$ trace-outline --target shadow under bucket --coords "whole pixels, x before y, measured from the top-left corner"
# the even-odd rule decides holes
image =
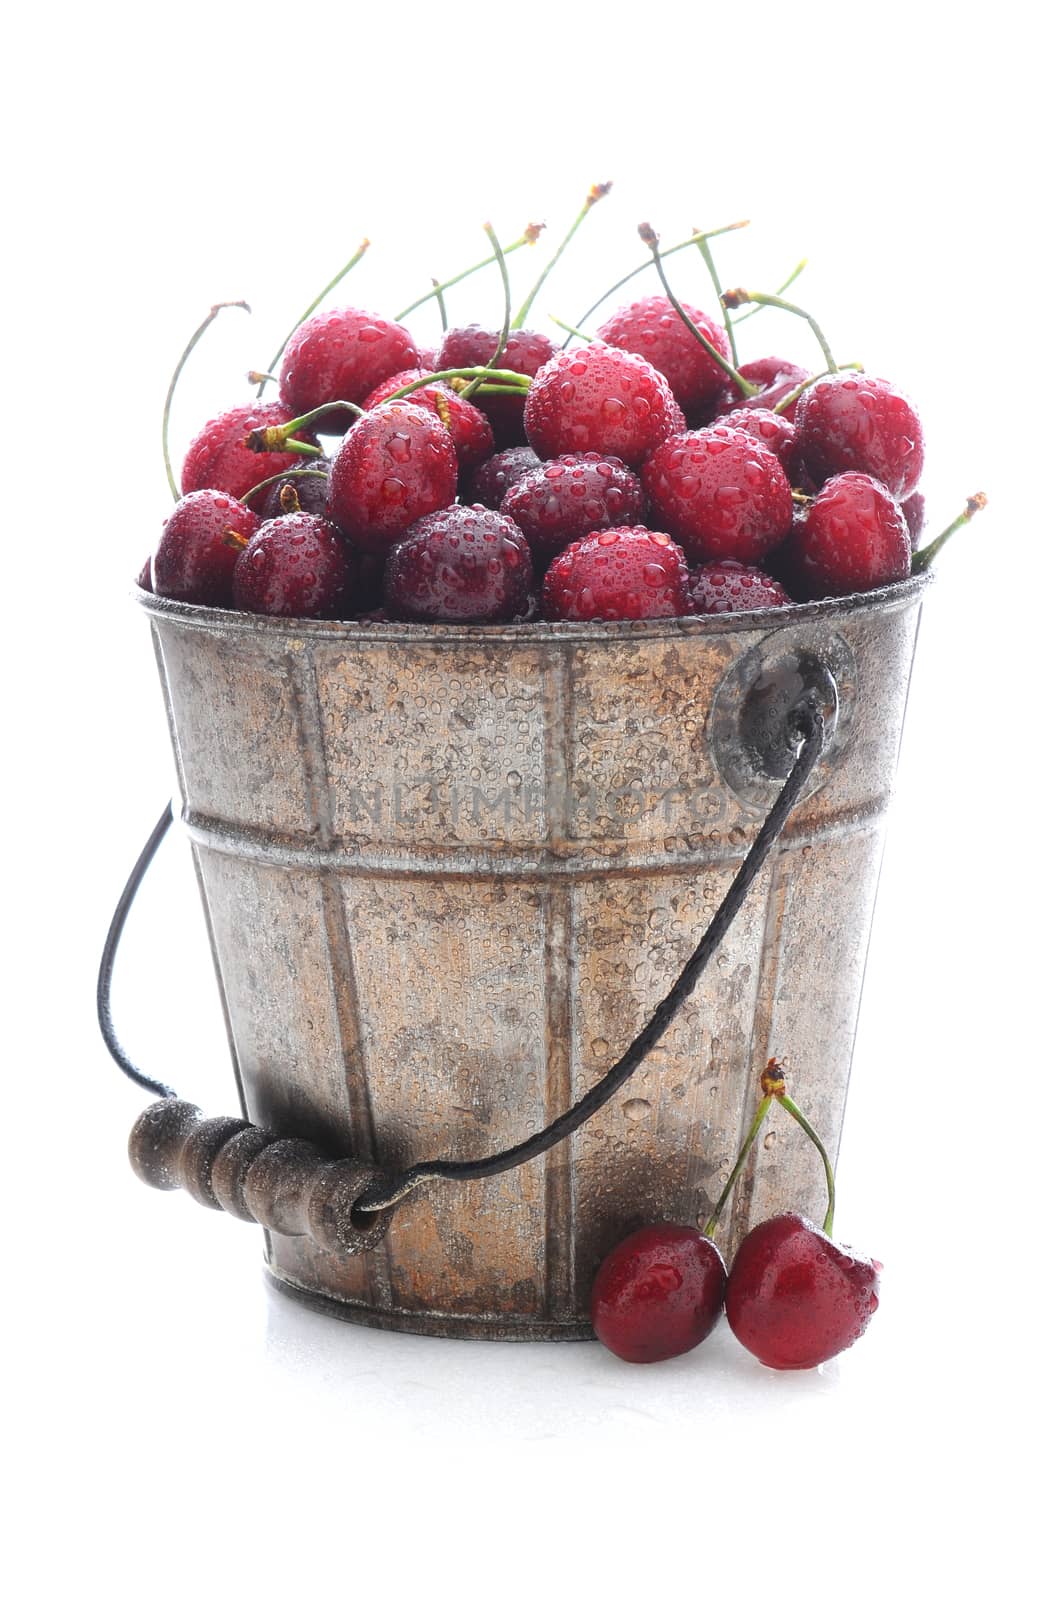
[[[308,1237],[266,1230],[272,1281],[333,1314],[370,1325],[455,1336],[524,1340],[589,1338],[589,1286],[604,1252],[649,1220],[705,1221],[731,1167],[768,1057],[788,1056],[796,1094],[833,1155],[837,1152],[883,838],[925,577],[870,594],[774,611],[638,623],[456,627],[310,622],[208,610],[146,596],[170,716],[183,815],[200,879],[244,1115],[260,1127],[395,1170],[431,1158],[475,1159],[526,1138],[562,1112],[607,1072],[669,989],[713,915],[789,770],[769,732],[799,689],[813,685],[828,718],[825,753],[715,957],[661,1041],[630,1081],[570,1139],[521,1167],[477,1182],[428,1182],[400,1204],[381,1243],[359,1255],[329,1251]],[[759,1141],[717,1238],[726,1258],[749,1225],[779,1209],[823,1212],[820,1158],[796,1128],[778,1125]]]

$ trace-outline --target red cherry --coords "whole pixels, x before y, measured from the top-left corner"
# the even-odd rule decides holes
[[[487,365],[496,352],[499,334],[476,325],[447,330],[440,348],[436,371]],[[511,331],[498,363],[504,369],[533,377],[557,351],[557,343],[545,334],[522,328]],[[476,404],[487,414],[499,447],[525,443],[524,420],[524,398],[520,396],[481,395],[477,390]]]
[[[920,538],[925,526],[925,498],[918,490],[901,503],[901,509],[908,527],[913,551],[918,548]]]
[[[192,441],[184,460],[181,476],[182,495],[204,489],[219,489],[239,500],[261,482],[292,466],[293,453],[282,450],[257,453],[248,449],[244,441],[252,429],[287,424],[298,414],[277,401],[259,403],[252,400],[209,420]],[[313,434],[300,431],[294,438],[306,443],[316,444]]]
[[[736,561],[726,560],[695,568],[691,573],[689,586],[690,608],[693,614],[714,614],[776,607],[792,603],[783,587],[762,571]]]
[[[720,1318],[727,1279],[723,1259],[716,1245],[696,1228],[668,1223],[645,1226],[618,1244],[604,1259],[594,1279],[591,1297],[591,1321],[598,1339],[623,1360],[634,1363],[651,1363],[680,1355],[702,1343]]]
[[[582,455],[567,455],[539,465],[507,492],[501,508],[522,528],[536,563],[544,567],[560,550],[589,532],[611,526],[639,524],[645,512],[642,487],[637,476],[618,459],[593,452]]]
[[[251,509],[230,495],[213,490],[197,490],[179,500],[165,522],[160,542],[152,561],[151,586],[157,595],[190,603],[223,607],[231,604],[233,571],[243,546],[259,528],[259,518]]]
[[[137,585],[143,590],[149,593],[155,592],[153,590],[151,571],[151,558],[149,557],[144,564],[137,579]]]
[[[796,432],[793,423],[769,409],[747,406],[728,412],[724,420],[727,427],[747,433],[764,445],[778,458],[792,484],[802,469],[796,446]]]
[[[304,321],[291,336],[281,358],[279,397],[296,417],[337,399],[361,404],[374,388],[394,372],[417,366],[418,350],[408,331],[390,320],[351,306],[322,311]],[[350,425],[350,413],[338,411],[316,423],[321,432],[343,434]]]
[[[460,472],[473,471],[495,452],[495,442],[490,423],[478,406],[462,398],[444,384],[430,384],[413,391],[403,398],[412,404],[418,405],[437,418],[450,435],[456,452]],[[429,373],[432,369],[411,369],[394,374],[374,389],[364,402],[365,409],[371,409],[390,398],[395,392]]]
[[[233,577],[233,604],[239,610],[278,616],[325,618],[340,616],[350,576],[350,558],[337,529],[322,517],[300,512],[264,522],[236,561]]]
[[[675,400],[665,379],[644,358],[603,344],[594,343],[578,349],[558,353],[533,379],[524,412],[529,442],[544,461],[564,454],[591,451],[617,456],[628,465],[637,466],[675,431],[678,420]]]
[[[793,552],[800,573],[799,590],[807,598],[862,592],[907,577],[911,570],[911,545],[907,525],[899,505],[880,482],[861,472],[845,472],[828,481],[803,517],[794,525]]]
[[[646,463],[642,475],[654,520],[682,544],[690,556],[699,562],[732,558],[752,565],[784,539],[792,524],[791,486],[777,457],[749,434],[717,424],[710,428],[676,436],[659,447]]]
[[[747,398],[730,381],[724,391],[717,406],[717,415],[724,419],[725,414],[737,409],[756,408],[772,409],[801,384],[810,378],[811,374],[804,368],[777,357],[764,357],[741,365],[738,369],[741,376],[758,386],[758,393]],[[796,401],[782,413],[788,420],[793,420]]]
[[[528,473],[542,465],[540,459],[529,446],[517,446],[506,449],[491,457],[478,468],[472,478],[468,499],[472,502],[479,503],[493,509],[499,509],[507,491]]]
[[[686,615],[688,611],[688,570],[684,552],[666,534],[640,526],[612,528],[592,533],[565,549],[551,564],[544,579],[542,595],[543,616],[547,620],[628,620]]]
[[[916,488],[924,463],[923,429],[913,404],[889,383],[862,373],[838,373],[820,379],[799,398],[795,418],[798,451],[816,483],[822,483],[829,477],[850,470],[866,473],[879,480],[898,499],[907,498]]]
[[[728,384],[727,374],[711,358],[690,332],[664,294],[642,298],[618,310],[598,330],[597,338],[605,343],[644,357],[665,377],[680,407],[685,410],[705,405],[717,398]],[[726,360],[730,360],[730,349],[725,330],[696,308],[684,304],[684,310],[702,334]]]
[[[452,440],[438,419],[420,406],[401,400],[388,402],[367,412],[348,430],[332,462],[329,480],[329,513],[351,542],[360,548],[386,550],[418,519],[453,502],[458,478],[457,459]]]
[[[420,519],[389,553],[385,574],[385,595],[391,615],[412,621],[491,622],[513,620],[527,611],[533,574],[528,546],[516,523],[499,512],[480,506],[454,505]]]
[[[740,1342],[768,1367],[785,1370],[813,1368],[848,1348],[864,1333],[878,1304],[880,1262],[840,1247],[809,1220],[792,1212],[763,1221],[746,1236],[735,1255],[726,1287],[726,1308],[729,1325]]]

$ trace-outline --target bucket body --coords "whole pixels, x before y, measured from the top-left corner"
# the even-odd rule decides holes
[[[781,784],[748,753],[747,710],[760,685],[808,659],[826,668],[838,694],[829,747],[712,964],[658,1046],[627,1085],[572,1138],[522,1167],[478,1182],[429,1182],[399,1206],[385,1242],[362,1256],[331,1256],[307,1238],[267,1234],[267,1267],[276,1283],[339,1315],[373,1325],[490,1339],[586,1338],[591,1279],[605,1251],[644,1221],[704,1221],[731,1167],[768,1057],[787,1056],[795,1096],[837,1153],[887,810],[925,579],[868,595],[769,612],[627,624],[434,627],[264,619],[145,597],[170,716],[183,816],[200,880],[244,1115],[267,1128],[394,1169],[432,1158],[474,1159],[518,1142],[553,1119],[611,1066],[667,991],[707,925]],[[772,1119],[738,1186],[719,1241],[726,1257],[749,1225],[778,1209],[824,1211],[820,1158],[788,1119]]]

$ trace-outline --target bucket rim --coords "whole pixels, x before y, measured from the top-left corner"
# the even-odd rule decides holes
[[[469,644],[630,643],[648,639],[704,638],[718,635],[836,621],[861,613],[885,614],[905,609],[921,600],[934,576],[929,570],[876,589],[850,595],[737,612],[629,621],[441,624],[274,617],[166,599],[136,586],[132,592],[137,603],[152,617],[186,627],[218,633],[258,635],[282,640],[309,639],[367,645],[391,642],[401,645],[455,643]]]

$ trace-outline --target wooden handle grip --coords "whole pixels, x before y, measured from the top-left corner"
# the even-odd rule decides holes
[[[236,1118],[208,1118],[193,1104],[170,1097],[152,1103],[135,1122],[129,1141],[129,1158],[135,1172],[147,1185],[164,1190],[183,1188],[201,1204],[287,1235],[307,1235],[331,1254],[350,1254],[370,1250],[384,1238],[391,1221],[392,1210],[353,1215],[359,1197],[380,1172],[374,1166],[354,1159],[331,1159],[306,1140],[285,1138]]]

